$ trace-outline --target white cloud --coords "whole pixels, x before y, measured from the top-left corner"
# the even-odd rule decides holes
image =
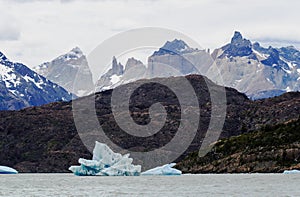
[[[204,48],[215,48],[227,43],[235,30],[239,30],[247,37],[253,40],[264,40],[265,38],[300,41],[300,28],[297,27],[300,14],[298,10],[300,4],[297,0],[283,1],[268,0],[264,1],[255,0],[251,1],[225,0],[209,0],[195,1],[169,0],[155,1],[147,0],[143,1],[135,0],[115,0],[111,1],[105,0],[24,0],[0,0],[0,8],[5,7],[9,12],[9,19],[5,21],[1,19],[7,17],[7,13],[0,12],[0,46],[0,51],[5,52],[10,59],[23,62],[31,66],[50,60],[78,45],[86,53],[90,52],[100,43],[111,36],[119,32],[133,28],[148,26],[163,27],[179,31],[189,36],[195,40]],[[294,43],[286,43],[290,45]]]

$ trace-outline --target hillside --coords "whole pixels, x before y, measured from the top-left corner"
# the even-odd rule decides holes
[[[300,118],[297,120],[291,121],[273,126],[267,125],[260,129],[260,130],[221,140],[215,143],[211,151],[204,157],[198,157],[198,151],[191,154],[178,164],[177,167],[186,173],[234,173],[265,172],[263,173],[271,172],[273,173],[282,172],[286,169],[300,169]]]

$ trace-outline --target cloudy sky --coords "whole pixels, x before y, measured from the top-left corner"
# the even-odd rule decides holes
[[[142,27],[162,27],[171,29],[181,32],[195,40],[204,48],[216,48],[228,42],[235,30],[241,31],[244,36],[252,40],[279,45],[294,45],[299,48],[300,44],[300,30],[298,26],[300,17],[300,2],[296,0],[289,0],[281,1],[267,0],[263,1],[259,0],[246,1],[232,0],[191,0],[185,1],[177,0],[54,0],[0,0],[0,49],[10,60],[22,62],[31,67],[52,59],[68,51],[74,47],[79,46],[88,55],[97,45],[111,36],[126,30]]]

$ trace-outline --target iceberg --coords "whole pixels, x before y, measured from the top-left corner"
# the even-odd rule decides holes
[[[96,141],[96,143],[93,152],[93,157],[91,161],[86,159],[80,158],[78,162],[82,165],[78,166],[72,166],[68,169],[78,176],[139,176],[141,172],[141,165],[132,165],[133,159],[129,158],[129,154],[123,155],[118,153],[114,153],[106,144],[100,143]]]
[[[18,172],[18,171],[12,168],[5,166],[0,166],[0,174],[17,174]]]
[[[183,173],[180,170],[173,168],[176,164],[177,163],[170,163],[172,164],[168,164],[151,169],[141,173],[141,175],[145,175],[143,176],[150,175],[180,175]]]
[[[282,173],[285,174],[300,174],[300,170],[286,170]]]

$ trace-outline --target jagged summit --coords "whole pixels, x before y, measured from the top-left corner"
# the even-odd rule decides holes
[[[116,57],[115,59],[115,56],[113,56],[112,65],[112,69],[110,70],[110,74],[114,74],[118,75],[118,76],[123,74],[124,70],[124,66],[119,62],[118,64]]]
[[[141,62],[142,61],[136,59],[133,57],[132,57],[128,59],[125,67],[125,72],[132,68],[136,66],[140,66],[138,65],[143,66],[145,65]]]
[[[190,48],[183,40],[175,39],[172,42],[168,41],[163,45],[165,46],[161,47],[157,52],[156,50],[152,56],[156,56],[168,54],[174,55],[179,54],[189,53],[194,51],[197,49]]]
[[[236,31],[235,31],[230,43],[221,48],[224,51],[222,55],[220,56],[221,58],[226,56],[229,57],[237,57],[248,56],[252,54],[252,45],[250,41],[250,40],[245,39],[240,32]],[[251,58],[255,58],[254,56]]]
[[[235,42],[243,39],[242,35],[239,31],[235,31],[234,34],[234,35],[231,40],[231,43],[234,43]]]

